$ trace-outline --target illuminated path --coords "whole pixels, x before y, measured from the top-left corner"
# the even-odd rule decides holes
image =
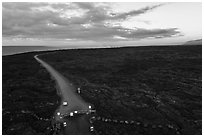
[[[59,96],[61,96],[61,104],[58,108],[55,113],[55,124],[58,124],[58,128],[60,128],[60,124],[61,125],[65,126],[62,134],[89,134],[90,132],[90,127],[92,128],[89,122],[89,120],[90,116],[83,114],[87,114],[90,113],[91,109],[91,105],[85,102],[75,91],[75,89],[71,83],[62,75],[53,68],[48,64],[39,58],[38,59],[38,55],[35,55],[34,57],[41,65],[47,69],[47,70],[52,76],[56,81],[56,83],[58,91]],[[67,103],[67,105],[63,105],[63,103]],[[66,120],[65,118],[66,116]]]
[[[61,104],[58,108],[55,113],[55,115],[52,125],[53,123],[54,129],[54,134],[67,134],[80,135],[91,134],[91,131],[93,131],[93,127],[92,124],[94,120],[105,122],[110,122],[120,124],[127,124],[140,126],[144,128],[150,127],[153,129],[160,129],[167,128],[176,132],[176,134],[180,134],[180,130],[176,127],[175,126],[170,124],[164,125],[152,125],[138,121],[133,121],[112,119],[98,116],[96,118],[95,116],[91,117],[91,115],[87,115],[94,111],[95,110],[91,110],[91,105],[85,102],[76,92],[76,90],[72,84],[63,76],[48,64],[42,60],[38,58],[38,55],[33,56],[37,61],[43,65],[56,81],[56,83],[58,91],[59,96],[61,96]],[[68,103],[68,105],[63,105],[63,103]],[[42,118],[37,117],[38,119],[42,119]],[[92,119],[92,122],[90,122],[90,119]],[[44,120],[50,120],[48,119],[43,119]]]

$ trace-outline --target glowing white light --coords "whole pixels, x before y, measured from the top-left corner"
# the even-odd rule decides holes
[[[74,111],[74,113],[79,113],[76,111]]]
[[[78,93],[80,93],[80,88],[76,89],[78,90]]]
[[[65,122],[63,122],[64,127],[68,126],[67,125],[67,123]]]
[[[57,115],[60,115],[60,112],[57,112]]]
[[[68,105],[68,102],[64,101],[66,102],[63,102],[63,105],[66,106]]]
[[[89,104],[89,109],[91,109],[91,106]]]
[[[94,127],[92,125],[90,128],[90,131],[93,131],[94,129]]]
[[[71,111],[70,116],[73,116],[75,114],[72,112]]]

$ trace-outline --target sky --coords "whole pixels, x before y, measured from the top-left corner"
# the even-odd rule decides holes
[[[156,2],[146,3],[139,2],[119,3],[80,3],[44,3],[36,2],[32,3],[14,2],[2,2],[2,42],[3,46],[12,46],[16,45],[21,46],[25,45],[28,46],[46,46],[89,47],[129,46],[152,45],[181,44],[187,41],[194,40],[202,38],[202,4],[198,2],[192,2],[160,3]]]

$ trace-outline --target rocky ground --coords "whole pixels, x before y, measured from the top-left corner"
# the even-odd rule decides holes
[[[13,55],[7,56],[3,56],[2,61],[2,69],[3,67],[2,76],[3,74],[2,81],[2,125],[2,134],[5,135],[12,134],[10,135],[35,134],[51,134],[51,122],[53,114],[57,107],[58,106],[59,98],[56,93],[55,83],[50,77],[46,70],[42,67],[40,65],[33,57],[36,53],[27,53],[23,54]]]
[[[60,72],[62,73],[80,89],[80,93],[83,98],[94,105],[97,111],[97,117],[94,121],[96,134],[201,134],[202,120],[202,46],[172,46],[154,47],[134,47],[124,48],[102,49],[72,50],[65,50],[54,52],[48,55],[42,56],[41,58],[50,64]]]

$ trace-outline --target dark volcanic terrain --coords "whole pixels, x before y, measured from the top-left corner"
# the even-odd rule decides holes
[[[39,56],[42,60],[48,63],[72,82],[80,93],[84,100],[94,105],[96,112],[95,118],[89,120],[94,124],[94,134],[157,134],[202,134],[202,46],[192,45],[190,46],[159,46],[137,47],[99,49],[79,49],[55,51]],[[2,126],[3,134],[53,134],[50,129],[53,114],[59,105],[60,98],[57,95],[54,82],[48,73],[33,57],[36,54],[48,53],[46,52],[32,52],[7,56],[3,56],[2,63],[3,70],[2,75],[2,92],[3,108],[2,117],[3,121]]]
[[[47,71],[42,67],[40,65],[33,57],[35,55],[39,52],[34,52],[32,53],[28,53],[5,56],[2,57],[2,66],[3,70],[2,75],[3,75],[2,80],[2,103],[3,101],[2,108],[3,106],[2,113],[2,134],[10,134],[14,135],[25,134],[52,134],[50,130],[51,128],[51,122],[53,114],[59,104],[58,103],[60,99],[56,94],[55,83],[50,77]]]
[[[95,105],[97,112],[97,116],[94,123],[95,129],[97,134],[201,134],[202,110],[202,46],[193,46],[159,46],[118,48],[106,49],[87,49],[65,50],[54,52],[47,55],[42,55],[41,58],[47,62],[75,84],[76,88],[80,88],[82,98]]]

